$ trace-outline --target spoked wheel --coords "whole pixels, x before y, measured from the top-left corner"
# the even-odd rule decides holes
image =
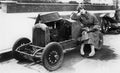
[[[21,55],[21,54],[16,51],[16,49],[20,46],[24,44],[30,43],[31,41],[27,38],[21,38],[17,40],[14,44],[12,49],[13,57],[14,58],[17,60],[22,61],[26,59]]]
[[[52,71],[53,71],[61,67],[63,60],[64,57],[63,50],[62,46],[58,43],[57,42],[53,42],[49,44],[45,47],[45,48],[43,52],[42,60],[43,64],[43,65],[47,70]]]
[[[102,18],[101,21],[101,28],[103,33],[107,33],[109,29],[109,25],[110,23],[106,20]]]

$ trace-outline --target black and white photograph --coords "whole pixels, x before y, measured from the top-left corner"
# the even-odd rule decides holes
[[[3,73],[120,73],[120,0],[0,0],[0,72]]]

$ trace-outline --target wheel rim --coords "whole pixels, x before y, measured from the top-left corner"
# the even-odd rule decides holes
[[[43,65],[46,69],[50,71],[54,71],[61,67],[61,66],[63,62],[64,55],[62,46],[58,43],[56,42],[52,42],[47,45],[46,46],[43,51],[42,58]]]
[[[108,31],[109,27],[109,24],[104,18],[102,21],[103,26],[102,24],[103,33],[104,31],[105,33]]]
[[[108,27],[104,26],[103,27],[104,32],[107,32],[108,31]]]
[[[60,54],[58,50],[54,49],[52,49],[52,51],[51,49],[47,55],[47,60],[49,65],[54,65],[58,62],[60,58]]]

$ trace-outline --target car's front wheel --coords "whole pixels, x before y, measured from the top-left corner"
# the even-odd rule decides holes
[[[110,22],[102,18],[101,21],[101,28],[103,33],[107,33],[110,27],[109,24],[110,26]]]
[[[47,70],[52,71],[53,71],[61,67],[63,60],[64,57],[63,50],[62,46],[58,43],[57,42],[53,42],[49,44],[48,44],[43,51],[42,59],[43,65]]]
[[[21,38],[17,40],[14,44],[12,48],[13,59],[14,57],[15,59],[20,61],[25,60],[25,59],[22,54],[18,53],[16,50],[18,47],[24,44],[30,43],[31,41],[27,38]]]

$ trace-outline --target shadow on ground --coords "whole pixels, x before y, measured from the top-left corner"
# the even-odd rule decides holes
[[[8,51],[10,52],[7,52],[0,54],[0,63],[6,61],[7,61],[13,58],[12,55],[12,51]]]
[[[65,54],[64,62],[62,68],[62,70],[66,70],[64,69],[70,70],[74,70],[72,67],[72,66],[81,61],[85,59],[85,58],[81,56],[79,51],[79,47],[77,47],[77,49],[69,52]],[[98,61],[96,60],[106,61],[116,59],[118,55],[116,54],[115,53],[113,49],[111,48],[109,47],[111,46],[108,46],[104,45],[101,50],[96,51],[96,52],[95,56],[94,56],[88,59],[92,59]]]
[[[62,67],[63,68],[70,70],[73,70],[72,66],[81,61],[84,59],[80,54],[79,49],[79,47],[77,47],[76,50],[72,50],[66,53],[65,52],[64,61]]]
[[[113,49],[108,46],[104,45],[101,50],[97,50],[95,56],[90,59],[94,59],[97,60],[97,59],[101,60],[105,60],[108,61],[106,60],[116,59],[118,55],[116,54],[115,53]]]

